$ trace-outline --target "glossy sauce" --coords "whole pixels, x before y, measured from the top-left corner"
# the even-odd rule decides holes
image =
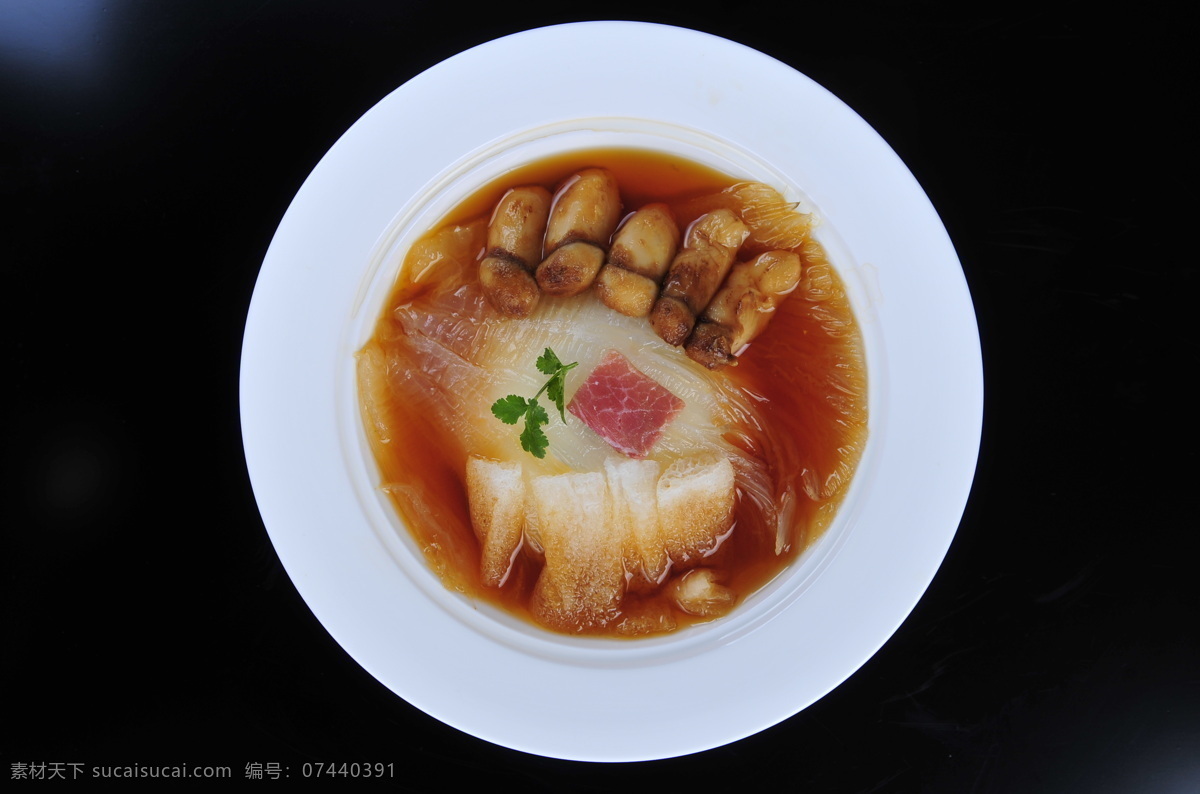
[[[769,461],[778,498],[790,520],[782,539],[748,499],[738,499],[734,528],[725,540],[703,563],[743,599],[777,575],[830,524],[861,454],[867,433],[866,374],[860,333],[841,282],[817,243],[810,240],[798,249],[804,265],[800,286],[780,307],[766,330],[726,374],[759,405],[766,427],[743,427],[731,442]],[[418,402],[401,373],[389,373],[390,394],[363,409],[386,426],[386,443],[367,424],[385,490],[447,587],[496,604],[530,621],[527,605],[541,564],[522,551],[510,576],[502,588],[483,586],[479,573],[480,548],[470,523],[464,482],[465,456],[438,425],[405,407]],[[491,209],[509,187],[539,183],[552,191],[571,174],[590,165],[608,168],[619,182],[625,214],[653,200],[670,204],[682,229],[698,214],[696,197],[718,192],[737,180],[684,159],[638,150],[602,150],[559,155],[526,166],[479,190],[447,216],[440,228],[473,224],[460,238],[464,251],[482,243],[482,231]],[[440,260],[434,269],[407,260],[366,349],[405,345],[405,338],[392,309],[405,303],[418,308],[432,280],[465,284],[476,279],[476,264],[470,255]],[[627,593],[622,609],[659,608],[670,599],[660,591]],[[671,611],[680,627],[700,621],[673,607]]]

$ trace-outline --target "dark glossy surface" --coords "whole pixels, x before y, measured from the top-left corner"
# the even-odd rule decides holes
[[[575,764],[513,753],[460,734],[402,702],[357,666],[321,628],[283,572],[256,510],[240,446],[237,381],[242,328],[258,268],[281,215],[318,158],[355,119],[396,86],[458,50],[525,28],[587,18],[538,3],[474,14],[450,3],[0,1],[0,262],[6,405],[3,448],[3,717],[0,778],[26,764],[139,765],[224,765],[244,779],[248,764],[277,764],[296,780],[306,761],[392,763],[397,782],[414,791],[508,783],[527,790],[661,788],[674,784],[763,788],[772,777],[811,791],[1076,792],[1200,790],[1200,648],[1194,546],[1195,398],[1185,381],[1196,367],[1193,128],[1183,122],[1195,100],[1187,26],[1150,4],[1102,15],[1084,4],[1012,5],[982,10],[921,3],[810,9],[792,21],[754,4],[673,13],[659,3],[604,5],[601,16],[668,22],[727,36],[785,61],[840,95],[889,141],[927,190],[955,242],[977,305],[985,360],[986,412],[979,474],[958,535],[934,583],[900,631],[851,679],[808,710],[752,738],[690,758],[634,765]]]

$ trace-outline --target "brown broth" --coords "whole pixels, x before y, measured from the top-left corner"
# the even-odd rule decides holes
[[[867,434],[866,376],[861,337],[842,283],[815,240],[799,247],[805,271],[798,289],[781,305],[766,331],[728,372],[739,388],[753,395],[770,427],[762,431],[748,430],[736,443],[769,461],[779,496],[790,486],[794,493],[791,532],[781,553],[776,553],[776,531],[767,527],[749,499],[738,499],[733,532],[702,564],[718,572],[718,579],[744,599],[776,576],[829,526],[861,455]],[[503,588],[484,586],[479,573],[480,549],[470,522],[464,480],[467,452],[445,436],[448,431],[407,408],[421,395],[407,394],[405,378],[389,377],[389,393],[363,409],[386,424],[386,443],[368,421],[368,429],[386,492],[446,586],[532,621],[527,606],[541,565],[522,551]],[[653,200],[671,204],[683,228],[697,215],[695,197],[717,192],[738,181],[685,159],[642,150],[616,149],[575,152],[544,159],[509,173],[482,188],[449,213],[438,229],[485,219],[508,187],[540,183],[552,191],[561,181],[582,168],[600,165],[610,170],[620,184],[625,213]],[[428,283],[415,283],[411,260],[401,271],[366,351],[407,344],[392,309],[406,302],[418,307]],[[477,278],[472,257],[441,266],[435,277],[463,283]],[[661,590],[627,594],[622,609],[661,608],[669,599]],[[679,627],[702,621],[670,606]]]

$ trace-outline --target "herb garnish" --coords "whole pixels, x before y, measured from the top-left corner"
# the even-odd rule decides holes
[[[576,366],[577,362],[565,366],[550,348],[546,348],[536,362],[537,370],[551,377],[532,398],[527,400],[517,395],[510,395],[496,401],[491,408],[494,415],[507,424],[516,424],[524,417],[525,425],[520,437],[522,448],[539,459],[544,458],[549,442],[542,428],[549,420],[547,412],[536,400],[544,392],[555,405],[565,424],[564,398],[566,373]]]

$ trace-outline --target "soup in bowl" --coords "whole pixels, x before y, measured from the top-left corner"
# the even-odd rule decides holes
[[[648,121],[589,120],[503,142],[457,168],[387,234],[375,267],[377,314],[358,331],[369,335],[354,352],[362,433],[375,467],[378,487],[420,556],[449,592],[489,605],[533,626],[560,634],[615,638],[655,637],[724,618],[784,572],[828,530],[849,489],[868,439],[867,363],[862,332],[844,281],[821,240],[832,232],[795,187],[726,142]]]

